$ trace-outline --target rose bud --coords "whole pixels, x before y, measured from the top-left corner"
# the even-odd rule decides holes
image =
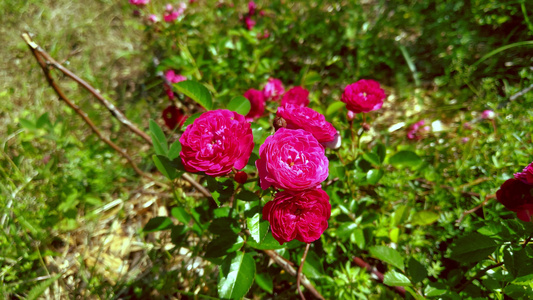
[[[285,128],[287,127],[287,123],[285,119],[279,116],[276,116],[273,122],[273,124],[275,131],[276,131],[281,128]]]
[[[240,172],[235,173],[234,179],[237,183],[241,184],[245,184],[247,180],[247,173],[242,171],[238,171]]]

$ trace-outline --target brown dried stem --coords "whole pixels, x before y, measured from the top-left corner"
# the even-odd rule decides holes
[[[102,134],[85,112],[84,112],[65,95],[61,89],[56,83],[53,78],[48,67],[49,65],[42,54],[44,51],[35,43],[31,39],[27,33],[23,33],[22,37],[25,41],[42,69],[49,84],[54,90],[60,99],[63,101],[78,114],[97,136],[108,145],[124,157],[133,168],[138,175],[147,178],[161,186],[166,186],[165,184],[159,183],[152,178],[152,177],[140,170],[131,157],[117,145],[104,136]]]
[[[296,270],[282,257],[276,252],[272,250],[262,250],[272,259],[288,273],[292,276],[297,276],[297,270]],[[301,277],[301,284],[309,290],[315,298],[320,299],[324,299],[324,297],[320,294],[306,277],[302,274]]]
[[[300,285],[300,281],[301,281],[303,265],[304,265],[307,254],[310,247],[310,243],[309,242],[306,246],[304,253],[301,260],[300,265],[298,269],[297,276],[297,289],[302,300],[306,300],[306,299],[301,290]]]

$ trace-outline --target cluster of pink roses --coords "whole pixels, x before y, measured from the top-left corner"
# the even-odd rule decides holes
[[[167,4],[163,13],[163,20],[168,23],[173,22],[178,19],[182,15],[183,15],[187,7],[187,3],[181,2],[175,6],[171,4]],[[136,6],[141,7],[141,8],[147,5],[151,0],[129,0],[129,3]],[[148,22],[155,23],[159,22],[159,17],[154,14],[150,14],[147,18]],[[190,3],[195,3],[191,0]],[[141,12],[135,11],[139,14]]]
[[[514,174],[514,178],[509,179],[504,182],[496,194],[497,200],[501,203],[508,209],[516,213],[519,219],[526,222],[533,222],[533,163],[531,163],[521,172]]]

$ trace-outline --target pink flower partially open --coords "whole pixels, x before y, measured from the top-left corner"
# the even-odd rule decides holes
[[[256,161],[261,188],[266,189],[272,186],[281,189],[299,191],[318,188],[321,182],[327,178],[328,174],[328,161],[323,147],[312,134],[301,129],[292,130],[284,128],[279,128],[274,135],[267,137],[264,143],[259,150],[260,159]]]
[[[425,124],[425,120],[421,120],[410,127],[408,132],[407,135],[408,139],[413,140],[419,140],[423,138],[423,134],[428,132],[432,129],[431,128],[430,126],[424,126]]]
[[[247,121],[252,121],[256,118],[258,118],[262,116],[264,112],[265,108],[265,99],[263,94],[262,91],[261,91],[254,89],[250,89],[244,93],[244,97],[248,99],[250,101],[251,107],[250,111],[249,112],[246,116]]]
[[[342,94],[341,101],[346,103],[347,109],[353,111],[354,113],[367,112],[373,111],[381,108],[386,97],[384,90],[381,88],[379,83],[373,80],[363,79],[347,86]]]
[[[138,6],[143,6],[149,3],[151,1],[149,0],[129,0],[130,4]]]
[[[177,8],[174,8],[171,4],[167,4],[163,18],[165,22],[172,22],[179,18],[184,12],[187,7],[187,4],[183,3],[179,3]]]
[[[482,120],[483,119],[490,120],[494,119],[496,115],[494,111],[490,110],[484,110],[481,115]]]
[[[526,222],[532,222],[533,212],[533,186],[513,178],[505,181],[497,192],[496,195],[497,200],[501,203],[508,209],[516,213],[519,219]]]
[[[300,192],[287,191],[279,192],[275,195],[275,199],[266,203],[262,211],[263,219],[269,221],[273,237],[281,244],[291,241],[295,239],[305,243],[310,243],[320,238],[321,234],[328,228],[328,220],[331,215],[331,205],[329,202],[329,196],[321,189],[316,189]]]
[[[319,143],[326,143],[334,140],[337,132],[333,125],[325,120],[325,116],[307,107],[302,107],[290,104],[278,107],[277,116],[282,118],[286,121],[288,129],[302,129],[312,134],[317,139]]]
[[[524,168],[522,172],[515,173],[514,176],[517,179],[527,184],[532,185],[533,185],[533,162]]]
[[[283,106],[287,104],[293,104],[299,106],[308,106],[310,101],[309,100],[309,91],[304,88],[300,86],[296,86],[287,91],[283,96],[281,101],[281,105]]]
[[[179,74],[176,74],[174,70],[166,70],[165,75],[166,79],[171,83],[176,83],[187,80],[188,79],[184,76]],[[174,94],[172,88],[173,87],[171,87],[165,83],[164,86],[166,93],[170,100],[174,99]]]
[[[180,156],[187,172],[197,172],[202,171],[211,176],[218,176],[227,174],[231,172],[233,168],[240,170],[246,165],[248,161],[254,146],[251,126],[241,114],[227,110],[220,109],[207,112],[203,114],[187,127],[185,131],[179,140],[182,145]]]
[[[277,101],[283,95],[285,91],[282,83],[280,79],[270,78],[263,89],[264,96],[268,99]]]
[[[256,21],[250,17],[248,16],[245,17],[245,22],[246,26],[249,31],[253,29],[255,27],[256,23]]]

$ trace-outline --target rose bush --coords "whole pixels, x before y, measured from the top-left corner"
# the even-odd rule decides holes
[[[267,138],[259,150],[260,159],[256,161],[261,188],[265,190],[271,186],[276,188],[297,191],[316,188],[328,177],[328,160],[325,155],[324,148],[316,139],[312,134],[300,129],[293,130],[284,128],[280,128],[275,134]]]
[[[218,176],[227,174],[231,172],[233,168],[240,170],[246,165],[254,146],[251,126],[242,115],[228,110],[220,109],[204,113],[191,124],[187,128],[179,140],[182,145],[180,156],[186,170],[190,172],[198,172],[202,171],[211,176]]]
[[[331,214],[331,206],[329,202],[329,196],[321,189],[315,189],[300,192],[288,191],[277,192],[273,200],[266,203],[262,211],[263,219],[269,221],[273,237],[281,244],[291,241],[295,239],[305,243],[310,243],[318,239],[328,227],[328,220]]]

